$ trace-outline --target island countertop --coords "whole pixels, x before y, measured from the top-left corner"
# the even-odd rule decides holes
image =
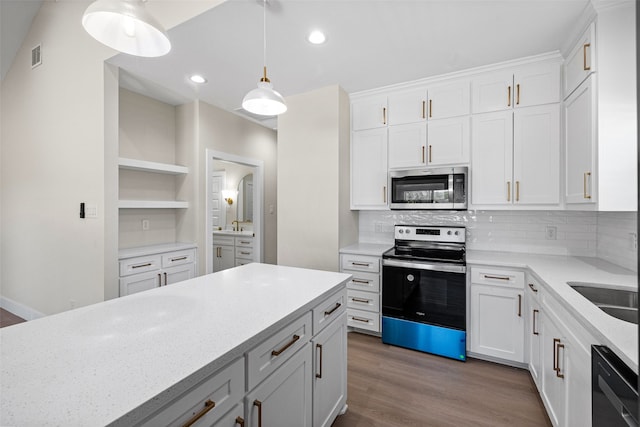
[[[223,367],[331,294],[346,286],[349,275],[345,274],[255,263],[46,317],[0,330],[1,359],[0,396],[0,425],[106,425],[126,418],[161,394],[170,392],[178,384],[183,388],[189,385],[184,382],[194,381]]]

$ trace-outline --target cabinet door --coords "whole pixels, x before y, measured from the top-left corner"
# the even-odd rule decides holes
[[[558,204],[560,200],[559,162],[560,150],[559,104],[550,104],[541,106],[519,109],[514,112],[514,167],[513,172],[515,185],[513,199],[516,204]]]
[[[529,345],[527,346],[529,350],[528,359],[528,365],[530,373],[539,391],[541,390],[541,351],[540,318],[540,304],[530,291],[526,296],[527,302],[527,315],[528,322],[526,330],[526,335]],[[539,286],[534,284],[535,289],[539,289]]]
[[[473,167],[471,171],[471,199],[473,204],[480,205],[487,205],[510,204],[512,199],[511,195],[512,191],[512,128],[513,124],[512,110],[472,116],[472,136],[471,163]]]
[[[471,303],[470,307],[471,319],[471,351],[482,354],[516,362],[524,362],[524,320],[523,291],[499,287],[471,284]]]
[[[474,114],[504,110],[513,108],[513,73],[509,71],[496,72],[488,73],[473,79],[471,83],[472,97],[472,113]]]
[[[469,163],[469,150],[470,142],[469,117],[457,117],[448,119],[430,121],[428,125],[428,144],[427,157],[428,165],[439,165]]]
[[[189,264],[185,265],[181,265],[164,269],[163,272],[163,285],[167,285],[191,279],[191,278],[195,277],[195,264]]]
[[[216,246],[214,245],[214,255],[213,271],[215,272],[224,270],[235,266],[235,251],[234,246],[224,246],[220,245]]]
[[[465,80],[457,83],[429,87],[428,93],[428,119],[432,120],[460,116],[470,114],[470,85],[469,81]]]
[[[418,123],[405,125],[389,127],[388,134],[389,141],[388,162],[390,169],[399,169],[425,166],[426,162],[427,128],[426,123]]]
[[[593,22],[580,38],[569,54],[564,64],[564,96],[565,98],[571,94],[590,74],[594,72],[596,63],[595,58],[595,24]]]
[[[385,127],[387,126],[387,100],[386,96],[379,96],[353,102],[351,110],[352,118],[352,130],[354,131]]]
[[[521,67],[515,70],[514,76],[513,101],[512,101],[515,108],[554,103],[560,102],[560,63],[543,63],[541,64],[533,64]]]
[[[594,203],[596,199],[596,189],[594,185],[596,181],[595,157],[596,141],[595,99],[594,76],[587,79],[564,103],[565,126],[566,196],[565,203]]]
[[[351,209],[387,209],[387,128],[352,133],[351,148]]]
[[[314,367],[313,412],[314,427],[329,427],[346,404],[347,388],[347,335],[346,328],[347,314],[344,313],[317,336],[312,342],[315,355]]]
[[[126,277],[120,279],[120,296],[123,296],[155,288],[160,286],[162,282],[162,276],[160,271],[153,272],[150,272],[133,275]]]
[[[567,366],[565,370],[565,380],[567,383],[567,420],[566,425],[573,426],[590,427],[592,422],[591,417],[592,413],[584,408],[592,408],[591,383],[591,350],[589,345],[582,346],[570,336],[570,340],[566,346],[566,356]]]
[[[420,122],[425,122],[427,111],[426,102],[427,89],[422,89],[406,92],[402,92],[389,95],[388,100],[389,109],[388,114],[388,125],[396,125]]]
[[[566,375],[563,372],[566,366],[565,353],[562,348],[558,348],[559,343],[563,345],[565,338],[548,311],[544,310],[541,314],[541,318],[542,364],[541,370],[542,376],[542,391],[541,396],[552,424],[555,426],[565,425],[566,403],[566,389],[565,385]],[[588,411],[588,408],[582,408],[583,411]],[[556,370],[560,366],[560,371]],[[560,377],[564,374],[565,378]]]
[[[246,399],[248,426],[255,427],[312,427],[312,358],[311,343],[307,343],[304,347],[256,388],[247,395]]]

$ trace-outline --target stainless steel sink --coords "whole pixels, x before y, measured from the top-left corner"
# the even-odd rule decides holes
[[[637,291],[614,289],[597,284],[592,284],[577,282],[567,282],[567,284],[606,313],[621,320],[633,323],[638,324],[638,296]]]

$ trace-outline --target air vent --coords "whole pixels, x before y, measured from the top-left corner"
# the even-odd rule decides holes
[[[42,64],[41,49],[41,44],[38,44],[38,45],[31,49],[31,68],[34,68]]]
[[[234,110],[236,114],[244,117],[254,122],[271,129],[277,129],[277,116],[267,116],[257,115],[250,112],[241,107]]]

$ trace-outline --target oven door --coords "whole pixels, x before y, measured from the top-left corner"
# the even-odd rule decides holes
[[[466,330],[466,266],[450,264],[430,264],[415,262],[408,262],[389,259],[383,259],[383,277],[382,312],[383,316],[423,323],[455,329],[462,331]]]

